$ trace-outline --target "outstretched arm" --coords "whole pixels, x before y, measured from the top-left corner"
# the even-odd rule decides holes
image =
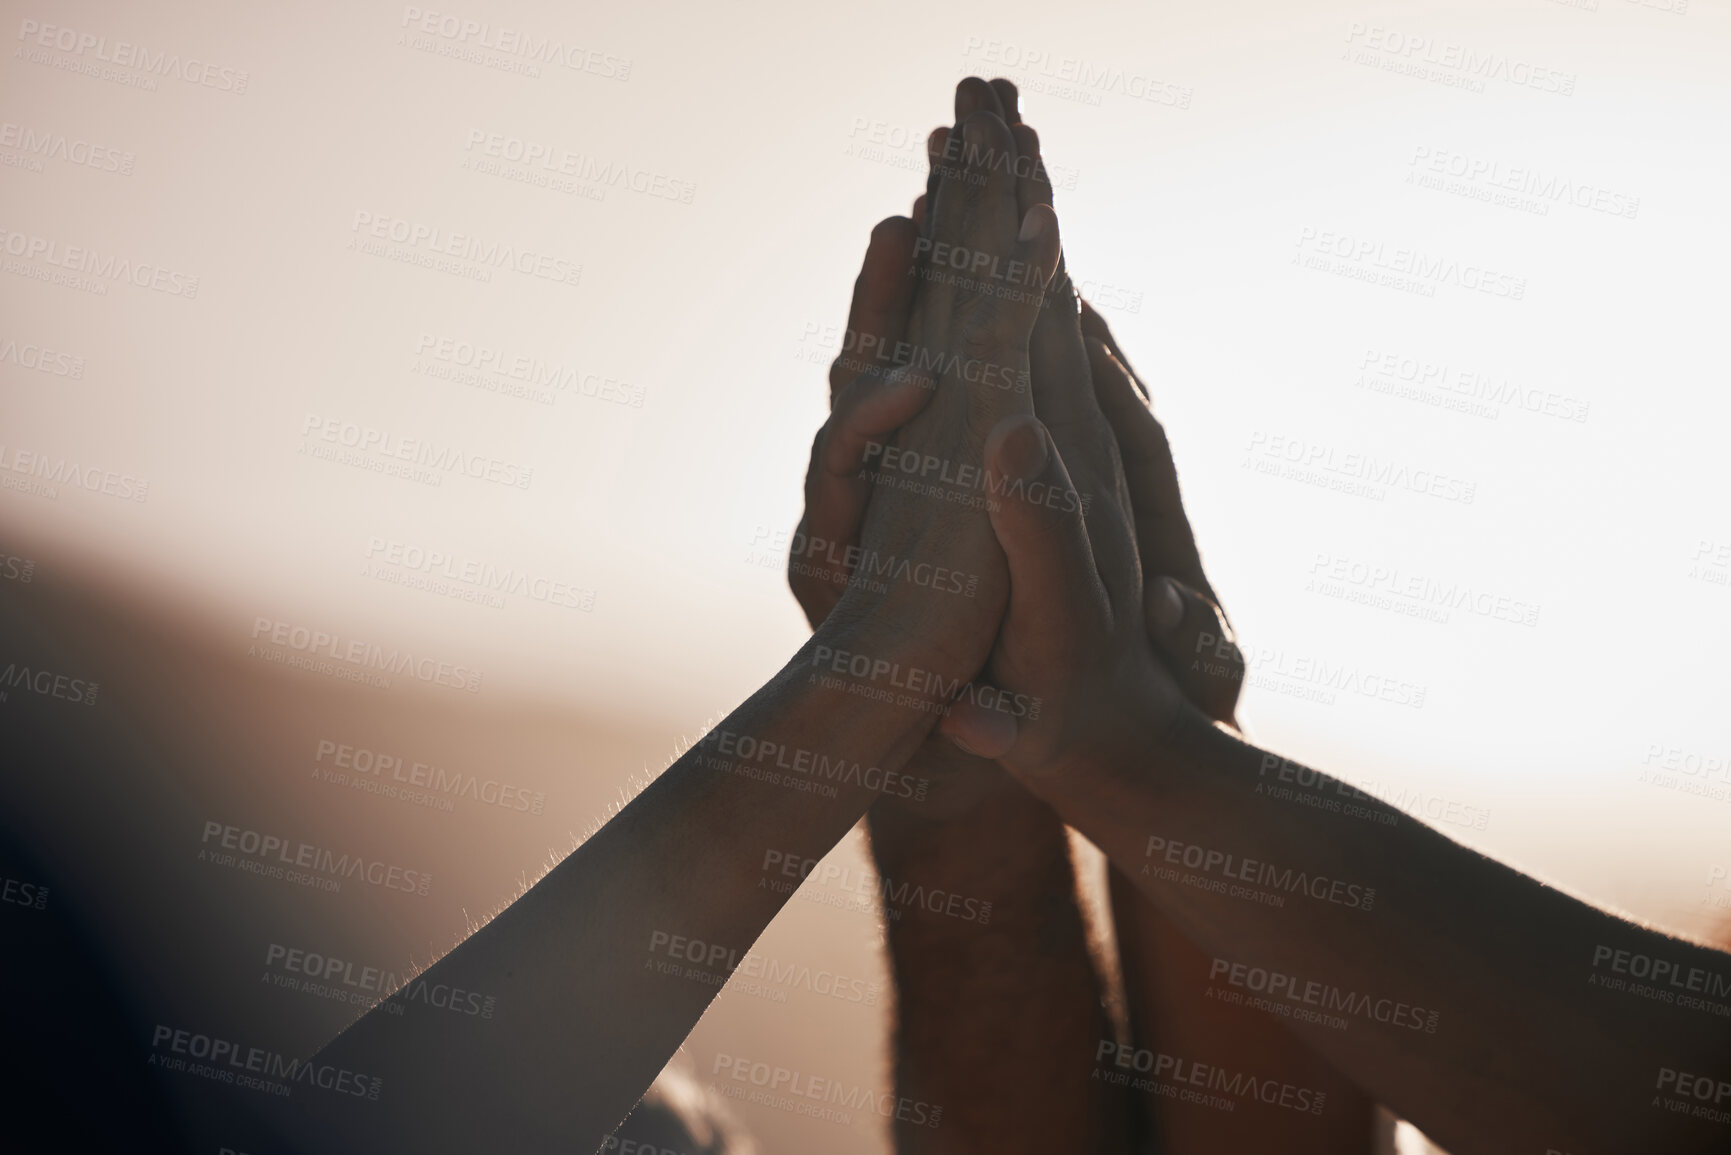
[[[1043,286],[1058,261],[1057,221],[1048,209],[1018,213],[1012,178],[970,163],[940,187],[931,236],[1026,277],[1007,295],[1001,286],[924,264],[910,330],[943,354],[936,374],[899,373],[868,385],[872,400],[899,414],[873,454],[829,428],[814,448],[816,484],[856,494],[876,489],[861,529],[861,547],[914,564],[960,566],[980,576],[976,597],[963,606],[915,583],[849,587],[820,630],[788,666],[565,861],[417,980],[496,995],[492,1020],[453,1024],[454,1016],[378,1007],[320,1052],[317,1067],[379,1079],[377,1098],[296,1089],[307,1149],[343,1151],[593,1150],[625,1116],[700,1016],[714,991],[705,985],[665,983],[646,954],[659,934],[721,947],[716,961],[741,957],[787,898],[765,875],[772,856],[819,859],[846,833],[932,727],[938,710],[983,665],[1007,598],[1008,574],[977,491],[986,433],[1029,405],[951,369],[965,358],[986,356],[1026,373],[1028,337]],[[874,487],[871,466],[893,458],[977,483],[952,494],[890,474]],[[1000,119],[977,113],[962,128],[981,155],[1000,155],[1008,133]],[[802,788],[822,767],[843,767],[831,799]]]
[[[1731,1000],[1731,956],[1637,926],[1460,845],[1406,815],[1327,776],[1252,745],[1190,707],[1145,634],[1161,584],[1136,589],[1123,573],[1096,571],[1085,528],[1071,515],[1007,503],[994,521],[1010,564],[1013,594],[990,672],[999,685],[1022,694],[1050,694],[1048,709],[999,748],[1004,765],[1096,843],[1181,934],[1208,953],[1210,977],[1222,993],[1293,1009],[1291,1028],[1344,1074],[1451,1150],[1722,1151],[1731,1096],[1731,1036],[1720,1013]],[[1143,1072],[1138,1077],[1217,1085],[1246,1073],[1164,1065]],[[989,737],[962,711],[944,720],[944,728]],[[1178,631],[1155,630],[1164,654],[1181,648]],[[1056,477],[1063,463],[1052,453],[1040,468]],[[1675,996],[1662,1002],[1631,975]]]

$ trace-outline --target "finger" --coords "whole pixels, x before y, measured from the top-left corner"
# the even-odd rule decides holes
[[[1151,401],[1151,392],[1147,385],[1136,372],[1114,338],[1105,320],[1085,299],[1079,298],[1081,323],[1084,336],[1100,340],[1130,375],[1135,387],[1145,400]]]
[[[1019,93],[1016,85],[1007,79],[995,78],[989,82],[998,98],[1001,113],[1007,124],[1013,126],[1022,123],[1019,107]]]
[[[984,758],[997,759],[1008,753],[1014,745],[1018,731],[1014,717],[1001,711],[989,709],[966,696],[950,704],[937,727],[937,731],[965,753]]]
[[[1152,578],[1146,585],[1144,610],[1149,638],[1182,688],[1187,698],[1212,719],[1231,722],[1245,675],[1245,662],[1229,623],[1216,602],[1174,578]]]
[[[1011,590],[1005,622],[1038,623],[1046,627],[1018,631],[1015,660],[1047,670],[1075,645],[1079,631],[1070,627],[1075,621],[1100,620],[1109,612],[1105,592],[1099,582],[1080,503],[1064,462],[1044,425],[1036,418],[1019,414],[1000,421],[987,441],[985,460],[992,475],[1006,482],[1003,494],[988,506],[992,527],[1009,566]]]
[[[830,417],[815,438],[805,485],[805,508],[789,557],[789,585],[815,627],[844,592],[851,572],[848,549],[856,543],[872,489],[868,466],[876,446],[923,409],[933,394],[934,383],[927,373],[903,367],[882,377],[862,375],[838,394]]]
[[[1087,339],[1093,387],[1101,409],[1115,438],[1131,502],[1136,542],[1144,574],[1170,574],[1213,597],[1181,499],[1175,465],[1164,430],[1135,391],[1129,371],[1097,337]]]
[[[874,370],[881,374],[894,366],[893,352],[903,336],[915,282],[910,275],[917,232],[913,221],[904,217],[888,217],[875,226],[855,285],[842,347],[828,374],[832,398],[860,374]]]
[[[1083,341],[1073,289],[1062,265],[1045,302],[1031,338],[1030,359],[1036,410],[1052,431],[1061,449],[1069,452],[1071,464],[1080,471],[1087,470],[1077,453],[1083,440],[1097,439],[1105,424],[1087,380],[1088,356]],[[1019,161],[1027,162],[1017,176],[1018,197],[1025,211],[1037,204],[1052,205],[1052,191],[1041,162],[1038,134],[1025,124],[1014,129]]]
[[[916,231],[923,230],[926,202],[926,197],[923,193],[914,202],[911,215]]]
[[[1035,410],[1047,425],[1079,488],[1093,498],[1086,518],[1100,574],[1116,606],[1140,595],[1141,586],[1128,493],[1120,488],[1116,444],[1089,382],[1090,366],[1069,281],[1060,265],[1055,291],[1043,302],[1028,348]],[[1030,126],[1018,125],[1011,130],[1017,145],[1017,199],[1026,207],[1052,204],[1052,191],[1041,160],[1038,135]]]
[[[1016,144],[1007,124],[995,109],[996,97],[988,84],[982,87],[991,102],[959,123],[962,130],[966,178],[962,183],[964,211],[964,242],[974,252],[1003,253],[1012,241],[1025,214],[1019,207],[1015,166]]]
[[[984,82],[984,88],[974,90],[974,105],[966,115],[958,107],[957,124],[962,123],[972,112],[981,111],[991,112],[1008,125],[1012,121],[1002,98],[1003,91],[998,80]]]
[[[948,163],[948,153],[951,148],[952,127],[940,126],[929,132],[926,144],[928,163],[928,179],[926,189],[917,202],[922,207],[921,224],[921,237],[929,236],[925,226],[927,218],[923,211],[935,198],[942,167]]]
[[[969,76],[958,83],[954,95],[955,125],[948,130],[929,177],[927,192],[931,230],[926,235],[934,239],[944,239],[953,243],[959,238],[967,206],[962,178],[966,165],[965,125],[967,121],[981,111],[989,111],[996,107],[997,97],[983,79]],[[931,141],[928,137],[928,156]]]
[[[1018,181],[1018,206],[1023,213],[1036,204],[1054,205],[1053,191],[1042,161],[1038,133],[1030,126],[1018,123],[1012,125],[1011,130],[1016,147],[1016,170]]]

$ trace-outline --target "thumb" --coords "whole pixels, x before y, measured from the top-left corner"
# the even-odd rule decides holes
[[[970,697],[964,696],[951,703],[940,720],[937,731],[964,752],[981,758],[998,759],[1008,753],[1015,743],[1018,733],[1017,721],[1010,715],[981,706]]]
[[[985,458],[991,496],[988,503],[990,522],[1008,564],[1011,588],[1004,632],[1015,628],[1018,658],[1043,666],[1061,652],[1057,647],[1075,635],[1074,623],[1107,614],[1109,604],[1097,573],[1084,520],[1085,497],[1078,493],[1048,431],[1036,417],[1017,414],[1000,421],[987,439]]]
[[[1210,718],[1231,723],[1245,675],[1245,661],[1223,613],[1211,599],[1171,577],[1149,577],[1144,588],[1145,621],[1149,638],[1188,700]]]

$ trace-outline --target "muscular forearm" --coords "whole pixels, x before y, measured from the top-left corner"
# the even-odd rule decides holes
[[[814,678],[810,657],[818,645],[877,653],[889,647],[828,631],[815,637],[790,664],[549,874],[419,978],[495,997],[491,1020],[441,1013],[416,1004],[375,1009],[320,1053],[318,1063],[383,1078],[377,1101],[297,1090],[310,1146],[322,1150],[518,1151],[593,1150],[631,1108],[699,1018],[717,987],[669,978],[656,965],[655,946],[676,937],[721,949],[703,956],[722,972],[742,958],[797,885],[765,864],[823,857],[866,811],[885,772],[898,771],[932,725],[933,713],[827,688]],[[817,753],[830,759],[820,773]]]
[[[1092,1077],[1088,1061],[1101,1038],[1112,1036],[1080,909],[1066,831],[1053,812],[991,762],[923,751],[916,764],[925,767],[934,756],[947,762],[927,775],[935,782],[928,812],[886,799],[869,814],[873,853],[885,886],[890,958],[896,991],[895,1065],[898,1097],[942,1107],[941,1127],[896,1123],[898,1152],[1124,1150],[1123,1097]],[[898,901],[904,887],[928,901]]]
[[[1629,924],[1458,845],[1385,804],[1359,798],[1358,813],[1328,813],[1260,790],[1291,765],[1189,715],[1176,734],[1145,736],[1165,743],[1159,766],[1108,766],[1052,795],[1064,818],[1094,839],[1185,936],[1206,951],[1219,989],[1291,1005],[1294,1030],[1349,1077],[1452,1150],[1707,1150],[1724,1141],[1724,1127],[1666,1109],[1656,1097],[1689,1098],[1731,1077],[1731,1044],[1721,1018],[1604,986],[1617,950],[1666,961],[1681,983],[1731,977],[1731,957]],[[1302,792],[1338,788],[1305,772]],[[1326,1021],[1300,1021],[1318,1011]]]

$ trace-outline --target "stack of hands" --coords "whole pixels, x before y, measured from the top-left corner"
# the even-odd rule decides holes
[[[801,878],[865,815],[885,899],[896,1011],[894,1088],[877,1101],[902,1151],[1370,1152],[1382,1103],[1452,1151],[1709,1151],[1730,1140],[1731,1039],[1720,1014],[1642,998],[1603,980],[1636,955],[1731,987],[1731,958],[1632,924],[1457,845],[1392,807],[1245,741],[1232,726],[1244,666],[1200,562],[1165,436],[1112,333],[1071,287],[1036,132],[1020,120],[1014,86],[968,78],[956,88],[955,125],[932,134],[927,193],[873,230],[831,382],[831,414],[815,440],[788,578],[815,634],[787,666],[585,844],[423,976],[497,996],[491,1023],[370,1012],[315,1059],[383,1078],[378,1102],[342,1103],[310,1091],[296,1100],[303,1144],[325,1150],[591,1150],[609,1138],[700,1017],[715,988],[658,974],[653,952],[676,937],[737,961],[788,899],[785,863]],[[1066,826],[1110,860],[1111,941],[1089,935]],[[894,906],[905,882],[964,903],[923,903]],[[732,1061],[703,1075],[721,1083],[756,1077]]]

